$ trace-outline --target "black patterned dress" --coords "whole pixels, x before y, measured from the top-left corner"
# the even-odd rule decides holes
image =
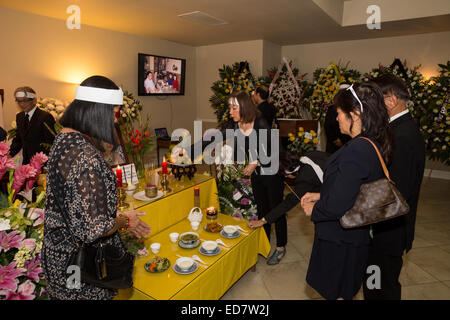
[[[117,182],[114,174],[92,144],[80,134],[75,132],[58,134],[52,147],[47,166],[47,182],[42,262],[47,282],[47,291],[51,299],[89,300],[94,299],[112,299],[117,292],[82,283],[80,289],[70,289],[66,286],[67,280],[74,272],[67,273],[68,261],[71,254],[76,249],[61,213],[64,207],[70,229],[77,239],[86,243],[93,243],[104,234],[113,228],[117,207]],[[115,245],[125,250],[118,232],[105,239],[108,244]]]

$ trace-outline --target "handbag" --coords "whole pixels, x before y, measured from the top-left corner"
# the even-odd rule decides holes
[[[133,283],[133,273],[135,256],[127,252],[126,249],[122,251],[117,247],[107,244],[101,239],[92,243],[88,244],[78,241],[69,227],[68,222],[64,208],[61,210],[63,219],[72,238],[72,242],[76,245],[76,249],[71,255],[66,266],[66,271],[69,266],[78,266],[80,270],[81,282],[90,284],[107,289],[126,289],[132,287]],[[64,200],[64,197],[59,198]]]
[[[385,175],[385,177],[375,181],[361,185],[360,191],[352,208],[345,213],[340,219],[340,223],[343,228],[354,228],[372,224],[391,219],[401,216],[409,212],[409,207],[405,200],[390,178],[389,174],[384,161],[376,145],[369,138],[361,137],[361,138],[369,141],[376,151]]]

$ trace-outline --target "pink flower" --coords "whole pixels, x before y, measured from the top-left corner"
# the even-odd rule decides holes
[[[38,178],[41,171],[42,167],[44,164],[48,159],[48,157],[42,152],[38,153],[37,153],[30,159],[30,164],[36,171],[35,175],[28,180],[27,183],[26,188],[27,190],[31,189],[33,185]]]
[[[12,188],[15,192],[17,194],[20,190],[26,181],[26,180],[35,176],[37,171],[35,168],[34,168],[29,164],[21,166],[15,170],[14,175],[14,180]]]
[[[40,257],[39,255],[34,258],[30,260],[25,262],[24,265],[26,269],[26,276],[30,279],[34,280],[35,282],[39,282],[40,280],[40,275],[43,271],[42,267],[41,269],[41,264]]]
[[[18,230],[9,233],[9,234],[4,231],[3,230],[0,234],[0,253],[3,249],[6,253],[9,249],[14,248],[20,248],[22,245],[23,240],[25,237],[25,233],[20,233],[20,235]]]
[[[3,157],[9,155],[10,146],[7,144],[2,142],[1,144],[0,142],[0,156]]]
[[[17,263],[18,262],[11,262],[9,265],[4,267],[0,265],[0,294],[4,295],[7,290],[15,292],[17,288],[18,281],[17,277],[24,275],[25,269],[21,268],[16,269],[15,267]]]
[[[240,219],[243,219],[243,217],[241,213],[237,212],[236,212],[231,216],[236,217]]]
[[[34,294],[35,286],[31,281],[27,280],[26,282],[22,283],[19,287],[17,291],[17,293],[12,291],[7,292],[5,300],[32,300],[37,296]]]
[[[249,221],[257,221],[258,219],[258,217],[256,216],[251,216],[249,219]]]
[[[242,198],[241,200],[241,204],[244,205],[248,205],[249,204],[249,200],[246,198]]]
[[[44,217],[45,213],[44,209],[34,208],[30,208],[28,213],[28,217],[29,219],[34,220],[34,222],[33,226],[37,226],[43,223],[44,221]]]
[[[15,167],[15,162],[9,157],[5,156],[1,156],[0,159],[0,179],[3,178],[4,174],[10,169],[14,169]]]
[[[36,245],[36,239],[31,238],[23,240],[22,245],[31,251],[33,251],[35,249]]]

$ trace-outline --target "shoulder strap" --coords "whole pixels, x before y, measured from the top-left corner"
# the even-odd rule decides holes
[[[377,147],[369,138],[365,137],[361,137],[359,138],[364,139],[368,141],[369,141],[375,150],[377,154],[383,170],[386,177],[392,184],[393,182],[390,178],[389,173],[387,169],[386,165]]]

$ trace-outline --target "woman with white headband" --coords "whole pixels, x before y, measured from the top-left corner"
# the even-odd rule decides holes
[[[113,81],[101,76],[94,76],[85,80],[77,87],[75,99],[68,107],[60,120],[64,127],[56,137],[51,150],[47,166],[47,185],[42,260],[47,284],[46,288],[50,298],[66,300],[111,299],[117,294],[116,290],[106,289],[82,282],[80,289],[68,289],[66,282],[68,278],[67,270],[69,259],[76,249],[74,237],[87,244],[98,244],[98,240],[117,247],[123,254],[126,250],[117,231],[122,228],[127,228],[139,237],[147,237],[151,229],[137,217],[142,214],[136,211],[117,214],[117,178],[100,153],[105,151],[102,146],[102,141],[117,146],[114,131],[114,115],[123,101],[123,92]]]
[[[339,91],[334,99],[334,103],[337,107],[338,114],[337,118],[341,132],[353,138],[330,157],[324,173],[323,182],[320,193],[308,193],[302,197],[301,203],[306,215],[310,216],[315,225],[315,236],[306,280],[308,284],[326,299],[352,299],[360,290],[365,272],[370,236],[369,226],[351,229],[345,229],[341,227],[339,220],[347,211],[353,207],[362,184],[371,182],[383,178],[384,174],[376,152],[370,142],[359,137],[367,137],[375,143],[380,151],[386,163],[389,163],[392,153],[392,137],[389,125],[389,117],[385,106],[382,92],[375,84],[369,83],[353,85]]]

